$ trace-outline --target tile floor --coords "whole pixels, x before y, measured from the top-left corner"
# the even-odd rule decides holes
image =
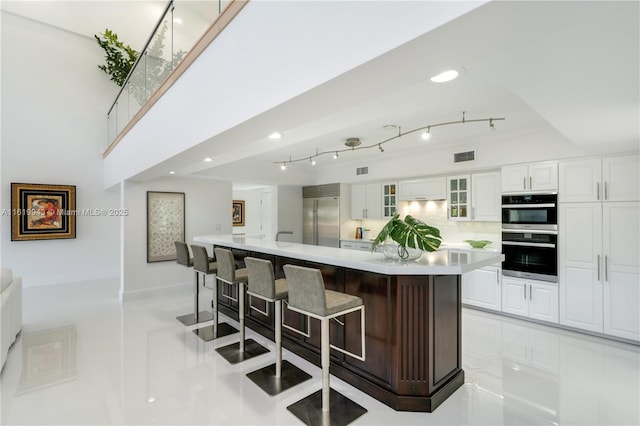
[[[206,344],[175,320],[176,316],[188,312],[192,302],[190,289],[160,293],[119,304],[117,296],[117,284],[112,282],[93,282],[24,289],[24,328],[10,352],[1,376],[1,425],[118,425],[159,424],[260,425],[301,424],[285,407],[321,387],[320,369],[285,351],[284,357],[311,374],[311,380],[276,397],[268,397],[244,375],[273,361],[273,352],[232,366],[215,352],[215,348],[237,340],[237,334]],[[633,346],[466,309],[463,313],[463,362],[467,382],[433,413],[396,412],[332,376],[332,386],[369,410],[353,424],[370,425],[470,425],[583,424],[640,425],[640,347]],[[246,334],[273,350],[272,342],[248,330]]]

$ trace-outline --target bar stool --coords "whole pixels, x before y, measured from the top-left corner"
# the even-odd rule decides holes
[[[245,286],[248,281],[248,270],[244,268],[236,270],[235,260],[231,250],[216,247],[214,249],[218,266],[217,279],[232,286],[238,285],[238,299],[223,294],[225,297],[238,302],[238,311],[240,327],[240,342],[215,349],[216,351],[232,364],[238,363],[270,351],[251,338],[245,341],[245,314],[244,310],[245,294]]]
[[[345,396],[330,388],[330,349],[332,348],[362,361],[365,361],[365,313],[363,300],[359,297],[331,290],[325,290],[321,270],[291,265],[284,265],[283,269],[287,280],[289,293],[288,302],[288,309],[321,320],[321,347],[322,389],[287,407],[292,413],[307,425],[347,425],[368,411]],[[361,357],[329,343],[329,320],[359,310],[361,311]]]
[[[214,275],[214,280],[212,304],[212,314],[210,314],[210,319],[213,319],[213,325],[194,330],[192,331],[204,341],[208,341],[234,333],[239,331],[228,323],[218,323],[217,300],[217,288],[215,276],[217,269],[217,262],[211,262],[211,258],[207,254],[206,247],[198,245],[192,245],[194,270],[204,274],[203,281],[206,281],[206,275]]]
[[[248,272],[248,296],[264,300],[266,304],[266,313],[250,305],[250,309],[253,309],[267,316],[269,315],[269,303],[274,302],[275,313],[274,317],[275,327],[274,337],[276,358],[275,363],[247,374],[247,377],[272,397],[302,382],[311,378],[311,376],[288,361],[282,361],[282,301],[287,298],[288,294],[286,278],[275,280],[273,266],[270,261],[251,257],[244,257]]]
[[[210,321],[212,317],[211,313],[204,311],[199,311],[199,275],[198,271],[194,269],[194,313],[183,315],[175,318],[186,326],[188,326],[203,322]],[[177,263],[189,267],[193,267],[193,258],[190,257],[189,253],[189,249],[186,243],[182,241],[174,241],[177,257]]]

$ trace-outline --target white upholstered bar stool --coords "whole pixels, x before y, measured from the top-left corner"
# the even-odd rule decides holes
[[[368,411],[363,407],[336,391],[330,388],[330,352],[331,348],[360,360],[365,361],[365,311],[363,301],[360,297],[330,290],[325,290],[323,277],[319,269],[290,265],[284,265],[283,269],[288,283],[288,309],[292,310],[321,321],[321,347],[322,389],[287,407],[292,413],[307,425],[347,425]],[[330,344],[329,333],[329,320],[359,310],[361,314],[361,356]]]
[[[212,262],[205,247],[200,245],[191,245],[193,256],[194,271],[204,274],[203,281],[205,281],[207,275],[214,275],[214,280],[212,302],[212,312],[209,317],[214,321],[212,325],[193,330],[194,333],[204,341],[208,341],[234,333],[239,331],[228,323],[218,323],[217,300],[217,281],[215,276],[218,268],[217,262]]]
[[[275,363],[247,374],[248,378],[270,395],[276,395],[302,382],[311,378],[311,376],[288,361],[282,361],[282,301],[287,298],[288,292],[286,279],[275,279],[272,261],[245,256],[244,261],[248,271],[248,287],[247,294],[251,297],[257,298],[265,301],[266,309],[262,311],[250,305],[250,308],[268,316],[270,303],[274,303],[274,336],[276,359]]]
[[[232,286],[237,286],[238,290],[238,295],[237,299],[224,295],[227,297],[238,302],[238,312],[240,327],[240,342],[215,349],[216,351],[232,364],[240,362],[268,352],[268,349],[252,339],[245,340],[245,286],[248,281],[248,271],[246,268],[236,269],[234,256],[231,250],[215,247],[214,249],[218,268],[217,279]]]
[[[187,314],[177,317],[177,319],[186,326],[188,326],[212,320],[211,313],[204,311],[199,311],[199,272],[194,269],[194,313]],[[193,267],[193,258],[190,257],[188,245],[182,241],[174,241],[177,257],[177,263],[186,267]]]

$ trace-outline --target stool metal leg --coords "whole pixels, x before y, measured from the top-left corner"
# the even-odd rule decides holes
[[[321,356],[322,378],[322,411],[329,411],[330,407],[330,369],[329,324],[329,319],[321,319]]]
[[[212,318],[211,314],[205,311],[199,311],[199,272],[196,270],[194,270],[194,309],[193,313],[188,314],[176,317],[183,325],[188,326],[208,321],[210,321]]]
[[[282,362],[282,300],[276,300],[274,309],[275,333],[274,337],[276,358],[275,364],[268,365],[260,369],[247,374],[247,377],[268,394],[272,396],[279,394],[298,384],[310,379],[311,375],[302,370],[286,360]]]
[[[227,323],[218,323],[218,296],[217,292],[218,288],[218,281],[217,276],[214,275],[214,280],[212,302],[212,311],[209,315],[213,321],[213,325],[194,330],[192,331],[204,341],[209,341],[235,333],[239,330]]]
[[[232,364],[235,364],[262,354],[270,352],[269,350],[252,339],[245,340],[245,319],[244,306],[245,294],[244,287],[245,283],[238,283],[239,287],[238,289],[239,317],[240,341],[236,343],[216,349],[216,351]]]

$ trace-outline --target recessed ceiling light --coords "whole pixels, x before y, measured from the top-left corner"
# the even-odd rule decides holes
[[[280,139],[282,138],[282,134],[277,132],[274,132],[267,137],[270,139],[275,140]]]
[[[177,173],[174,171],[170,171],[169,174],[173,175],[173,174]]]
[[[213,160],[212,158],[208,157],[203,160],[206,162],[212,162]]]
[[[431,81],[434,82],[440,83],[441,82],[447,82],[452,80],[458,77],[459,73],[455,70],[446,70],[448,71],[444,71],[439,74],[435,76],[431,77]]]

